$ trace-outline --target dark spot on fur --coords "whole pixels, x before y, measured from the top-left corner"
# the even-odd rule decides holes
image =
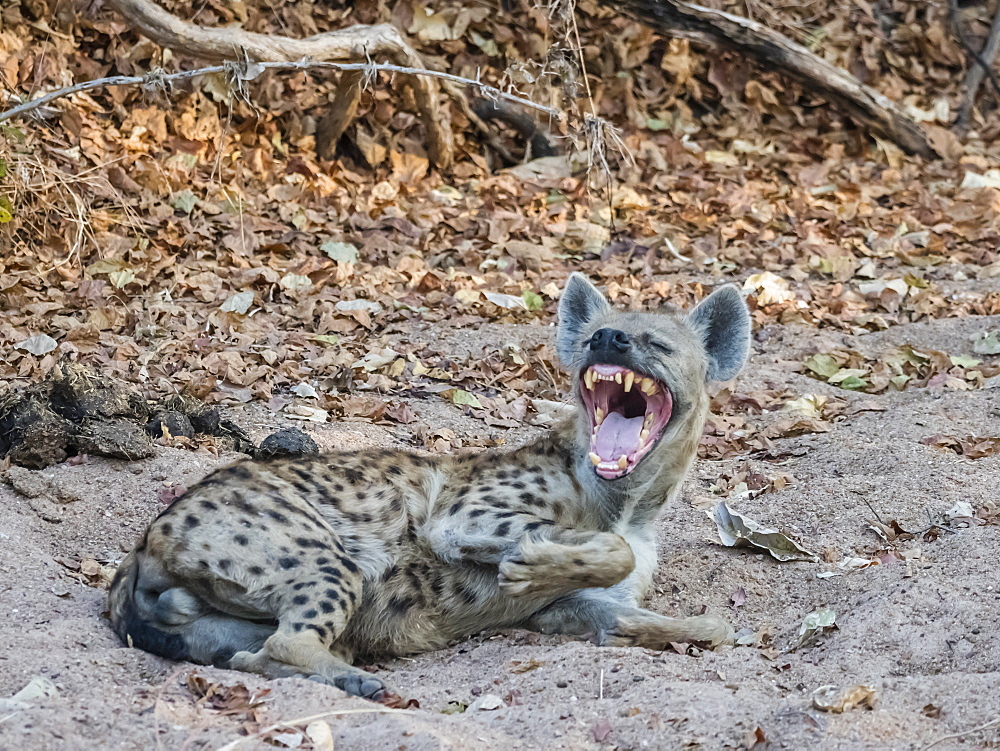
[[[225,572],[229,570],[232,564],[231,560],[223,558],[218,561],[217,564],[221,570]]]
[[[550,526],[554,524],[554,522],[547,520],[541,520],[537,521],[531,522],[525,526],[525,531],[530,532],[535,530],[542,526]]]
[[[488,512],[484,509],[473,509],[469,514],[469,518],[476,518]]]
[[[251,474],[247,467],[240,465],[236,465],[230,468],[230,473],[234,478],[242,480],[247,480],[251,479]]]
[[[464,584],[459,583],[456,587],[456,593],[467,605],[474,605],[479,601],[476,593],[473,589],[468,587]]]
[[[500,537],[505,537],[509,534],[510,530],[510,522],[504,522],[497,526],[495,530],[495,534]]]
[[[303,548],[314,548],[321,549],[325,547],[325,545],[322,541],[308,538],[299,537],[294,540],[296,544]]]
[[[279,512],[272,509],[268,509],[265,513],[270,517],[277,522],[281,524],[288,524],[288,518],[283,514]]]
[[[293,598],[292,603],[299,606],[304,605],[308,602],[309,598],[307,595],[298,595]]]
[[[312,619],[316,618],[318,614],[317,610],[311,608],[303,613],[303,617],[311,620]]]
[[[573,558],[572,561],[573,564],[581,567],[586,565],[584,560],[583,560],[579,558]]]
[[[337,568],[333,566],[326,566],[319,568],[320,572],[327,575],[326,578],[339,582],[342,572]]]
[[[188,514],[184,520],[184,525],[186,529],[192,529],[196,527],[200,524],[200,520],[192,514]]]
[[[333,612],[335,608],[333,604],[330,601],[324,600],[319,602],[319,606],[323,613],[329,614]]]
[[[328,635],[327,629],[322,626],[311,624],[306,627],[316,632],[320,638],[325,640]]]
[[[302,631],[305,625],[305,624],[296,622],[298,623],[293,623],[293,630],[297,633]]]
[[[172,534],[173,528],[169,522],[166,522],[160,525],[160,529],[161,533],[165,536],[169,536]]]
[[[408,597],[392,596],[386,605],[391,613],[398,616],[405,614],[413,605],[413,601]]]
[[[262,575],[264,573],[264,569],[259,566],[249,566],[248,571],[251,575],[258,576]]]
[[[234,541],[241,546],[247,546],[249,541],[245,535],[239,534],[234,537]]]
[[[300,565],[300,560],[297,558],[289,556],[279,558],[278,562],[282,569],[289,569],[294,568]]]
[[[339,562],[351,573],[359,573],[360,571],[359,567],[352,561],[348,558],[344,557],[340,557]]]
[[[218,507],[214,502],[207,500],[202,500],[200,503],[200,507],[205,510],[212,511],[216,510]]]
[[[457,501],[449,508],[448,515],[452,516],[456,515],[463,507],[463,503],[461,501]]]

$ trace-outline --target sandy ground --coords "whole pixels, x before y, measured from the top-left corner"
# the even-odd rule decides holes
[[[59,693],[20,710],[0,711],[0,749],[197,749],[274,747],[246,733],[287,721],[286,743],[309,749],[304,718],[323,713],[338,749],[735,748],[911,749],[1000,718],[1000,541],[995,524],[887,546],[865,524],[874,514],[916,531],[961,500],[978,508],[1000,500],[1000,456],[972,461],[919,442],[931,434],[996,436],[1000,413],[996,391],[953,392],[923,388],[876,397],[846,393],[789,371],[787,363],[826,345],[844,344],[875,353],[905,341],[969,354],[968,336],[1000,321],[952,318],[859,337],[780,327],[771,328],[737,387],[746,392],[767,388],[878,401],[887,411],[855,413],[826,432],[774,441],[789,458],[782,463],[750,462],[763,475],[792,474],[790,487],[730,505],[754,518],[794,531],[810,548],[851,557],[893,546],[905,559],[825,579],[816,575],[837,567],[826,563],[781,563],[753,552],[722,547],[703,509],[718,500],[708,486],[743,465],[743,459],[698,463],[680,503],[660,519],[661,563],[649,607],[664,614],[725,613],[737,627],[772,633],[770,647],[743,647],[693,656],[633,649],[601,649],[585,643],[521,632],[483,635],[438,652],[375,666],[421,706],[408,712],[387,711],[327,687],[295,679],[271,681],[223,670],[175,664],[120,645],[104,618],[105,591],[75,581],[55,558],[118,561],[162,505],[155,495],[163,487],[192,482],[216,464],[233,459],[161,447],[154,458],[133,464],[99,459],[45,470],[80,495],[75,502],[53,509],[2,486],[0,496],[0,696],[11,696],[37,675],[53,681]],[[205,707],[185,684],[192,671],[221,684],[268,690],[255,723]],[[323,448],[402,445],[407,430],[356,423],[308,427]],[[412,404],[422,420],[463,434],[521,440],[533,432],[490,429],[439,401]],[[836,714],[815,710],[810,703],[814,689],[827,685],[869,684],[878,693],[875,707]],[[496,328],[483,334],[421,332],[447,346],[472,348],[497,336],[519,341],[551,335],[551,329]],[[822,606],[835,610],[837,627],[790,653],[804,616]],[[258,438],[284,422],[260,407],[230,414]],[[1000,747],[1000,727],[939,742],[936,749]],[[482,697],[499,697],[503,707],[451,715],[441,711]],[[761,425],[774,415],[752,418]]]

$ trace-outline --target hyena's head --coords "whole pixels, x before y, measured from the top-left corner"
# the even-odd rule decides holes
[[[750,322],[747,308],[738,290],[731,285],[719,288],[687,314],[670,309],[657,313],[617,312],[582,274],[572,274],[560,300],[557,350],[561,360],[576,379],[581,408],[578,427],[597,476],[606,480],[618,480],[642,465],[660,466],[671,456],[683,473],[694,454],[704,424],[708,402],[706,382],[731,380],[742,368],[749,352]]]

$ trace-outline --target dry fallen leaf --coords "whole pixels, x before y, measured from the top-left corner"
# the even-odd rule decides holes
[[[818,560],[816,554],[806,550],[777,529],[768,528],[755,521],[734,512],[723,502],[717,504],[713,509],[706,512],[715,523],[721,540],[724,545],[731,547],[747,546],[768,551],[778,561],[793,561],[797,560],[814,561]]]
[[[835,713],[841,713],[855,709],[874,709],[878,697],[875,688],[867,685],[856,685],[843,688],[833,685],[825,685],[814,690],[811,697],[812,706],[821,711]]]
[[[792,648],[792,650],[798,649],[819,633],[832,628],[836,627],[836,614],[833,610],[826,608],[822,608],[810,613],[804,618],[799,630],[799,640]]]
[[[49,353],[56,349],[58,345],[57,341],[51,337],[45,334],[38,334],[22,341],[14,346],[18,349],[21,349],[29,352],[34,355],[39,356]]]

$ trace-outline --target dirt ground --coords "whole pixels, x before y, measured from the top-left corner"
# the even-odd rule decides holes
[[[0,714],[0,749],[197,749],[270,747],[261,732],[280,722],[291,729],[267,732],[270,742],[311,747],[301,730],[322,714],[339,749],[736,748],[911,749],[938,742],[936,749],[1000,747],[1000,726],[950,738],[1000,718],[1000,577],[1000,540],[996,523],[886,544],[866,525],[875,515],[915,532],[962,500],[979,509],[998,501],[999,456],[971,461],[919,441],[933,434],[996,436],[1000,411],[995,390],[953,391],[925,387],[876,396],[850,393],[791,371],[789,363],[825,347],[845,345],[873,354],[906,342],[971,355],[970,334],[1000,325],[1000,318],[964,318],[898,326],[881,333],[852,338],[803,327],[771,326],[758,334],[753,360],[737,384],[745,392],[768,387],[880,404],[885,411],[861,411],[835,424],[829,432],[774,440],[784,462],[749,461],[752,468],[767,476],[792,475],[791,485],[751,499],[728,498],[733,509],[792,532],[811,550],[870,558],[873,551],[897,550],[881,564],[826,579],[818,573],[839,570],[835,563],[781,563],[752,551],[722,547],[704,510],[717,501],[709,486],[746,463],[744,458],[698,462],[680,503],[659,521],[661,561],[649,607],[666,615],[726,614],[737,627],[773,635],[765,644],[689,655],[597,646],[524,632],[481,635],[441,651],[374,666],[421,706],[407,711],[388,710],[298,678],[268,682],[254,676],[166,661],[120,644],[106,623],[105,590],[80,583],[58,559],[119,561],[162,504],[156,492],[195,479],[232,457],[161,447],[152,459],[132,463],[91,458],[79,465],[65,463],[41,472],[73,490],[80,500],[51,510],[3,485],[0,504],[0,696],[12,696],[37,675],[52,680],[58,694]],[[213,682],[266,690],[256,722],[206,706],[186,685],[192,670]],[[406,427],[345,423],[306,427],[322,448],[404,445]],[[491,430],[438,399],[410,403],[424,421],[466,435],[480,434],[518,442],[538,429]],[[547,328],[490,326],[484,331],[425,330],[441,347],[475,349],[496,338],[523,343],[551,335]],[[829,714],[811,707],[815,688],[871,685],[877,693],[876,707]],[[836,627],[791,652],[804,616],[824,606],[836,611]],[[228,413],[258,439],[285,421],[258,406]],[[490,709],[444,712],[483,697]]]

